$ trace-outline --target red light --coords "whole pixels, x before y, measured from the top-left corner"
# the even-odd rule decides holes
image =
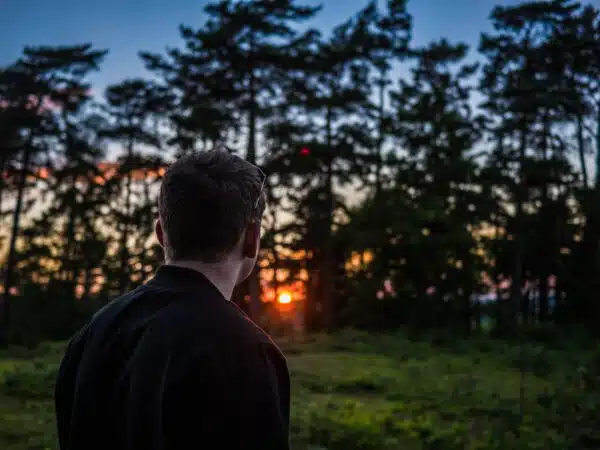
[[[310,149],[305,147],[300,150],[300,155],[303,156],[308,156],[310,153]]]

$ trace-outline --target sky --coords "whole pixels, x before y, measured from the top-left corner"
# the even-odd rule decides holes
[[[176,46],[181,43],[178,32],[178,25],[183,24],[195,27],[201,26],[205,19],[203,8],[209,1],[203,0],[0,0],[0,67],[17,59],[25,45],[67,45],[90,42],[97,48],[106,48],[110,50],[102,66],[101,72],[94,75],[91,80],[99,92],[109,84],[120,82],[125,78],[143,76],[147,74],[137,55],[142,50],[161,53],[166,47]],[[488,19],[493,6],[499,4],[514,4],[519,0],[409,0],[408,7],[413,17],[413,45],[422,45],[445,36],[452,42],[464,42],[470,45],[475,54],[480,32],[492,30]],[[320,15],[312,22],[313,26],[325,31],[344,21],[366,4],[368,0],[304,0],[305,4],[320,4],[324,6]]]

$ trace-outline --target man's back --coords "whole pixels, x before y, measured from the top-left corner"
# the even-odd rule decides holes
[[[275,344],[232,303],[226,300],[212,283],[196,270],[164,265],[149,283],[116,300],[103,309],[73,339],[61,366],[56,391],[56,401],[60,446],[63,450],[219,448],[236,449],[287,449],[289,421],[289,378],[285,360]]]

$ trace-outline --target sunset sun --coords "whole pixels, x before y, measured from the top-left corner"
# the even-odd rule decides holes
[[[278,297],[278,302],[282,304],[287,304],[291,303],[292,299],[292,296],[290,292],[284,291],[285,292],[281,292]]]

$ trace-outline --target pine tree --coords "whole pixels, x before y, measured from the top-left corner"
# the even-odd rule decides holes
[[[525,258],[528,237],[527,224],[534,189],[542,189],[542,197],[547,198],[549,180],[544,178],[542,165],[547,164],[549,139],[551,126],[559,120],[557,107],[553,106],[556,90],[561,86],[555,82],[556,70],[551,72],[546,62],[552,50],[550,39],[553,30],[576,10],[577,5],[565,0],[558,0],[551,2],[531,2],[513,7],[495,7],[491,16],[496,33],[482,35],[480,50],[487,59],[480,88],[486,99],[483,105],[493,122],[492,127],[495,134],[503,138],[504,157],[517,166],[513,181],[506,187],[516,212],[507,225],[512,256],[511,271],[511,294],[499,324],[505,330],[515,325],[517,316],[524,299],[522,293],[527,268]],[[547,282],[548,267],[540,269],[542,289]],[[552,257],[547,255],[545,261]]]
[[[407,12],[405,0],[388,0],[385,10],[377,10],[377,2],[372,2],[358,14],[356,30],[354,34],[354,45],[361,50],[356,56],[365,60],[372,72],[370,77],[377,94],[370,113],[374,122],[375,144],[369,153],[372,158],[365,158],[365,162],[369,163],[374,160],[374,173],[375,197],[379,194],[384,186],[384,171],[386,138],[389,133],[391,117],[386,108],[386,103],[390,80],[390,72],[396,65],[410,56],[409,46],[412,27],[412,18]]]
[[[64,106],[72,106],[70,97],[79,95],[78,89],[80,80],[90,71],[98,69],[98,64],[106,52],[92,49],[91,43],[67,47],[53,47],[25,48],[21,58],[2,72],[0,83],[2,95],[2,102],[7,113],[14,117],[14,125],[22,139],[18,151],[20,158],[19,180],[17,184],[17,196],[13,216],[12,227],[4,278],[4,291],[2,303],[0,307],[0,334],[0,341],[5,340],[8,324],[8,312],[11,289],[13,286],[17,254],[16,246],[27,186],[27,179],[36,160],[45,147],[45,139],[49,136],[57,136],[58,126],[53,109],[55,102],[64,101]]]
[[[293,214],[298,218],[292,231],[296,232],[295,249],[307,252],[311,279],[308,284],[315,288],[308,296],[305,309],[307,328],[331,327],[334,323],[334,307],[336,303],[335,276],[339,263],[336,259],[334,229],[345,204],[335,189],[356,180],[353,176],[364,172],[360,162],[360,154],[373,147],[372,134],[366,119],[370,106],[371,86],[369,82],[369,67],[361,47],[365,23],[370,12],[368,8],[334,29],[329,40],[315,35],[305,41],[298,54],[303,60],[304,69],[293,73],[286,79],[283,92],[286,106],[278,111],[278,119],[273,121],[267,129],[267,143],[269,150],[268,171],[280,175],[285,186],[294,186],[286,195],[288,203],[293,203]]]
[[[176,93],[177,104],[172,116],[175,132],[175,141],[183,151],[198,148],[198,140],[207,148],[223,146],[242,153],[240,140],[245,141],[245,157],[251,164],[257,164],[260,126],[270,118],[273,106],[279,102],[279,83],[294,67],[293,51],[298,43],[306,38],[295,30],[294,25],[313,17],[320,8],[298,5],[294,0],[249,0],[245,1],[224,1],[209,4],[204,8],[208,18],[205,24],[197,30],[187,27],[179,28],[186,48],[171,50],[166,58],[146,53],[141,54],[149,68],[163,75],[165,84]],[[247,282],[252,317],[260,317],[260,295],[257,269]]]
[[[558,49],[569,49],[562,52],[562,63],[564,68],[562,77],[565,93],[565,112],[571,119],[574,124],[574,134],[580,166],[581,182],[577,195],[580,205],[580,214],[584,217],[583,225],[573,232],[582,239],[572,242],[572,255],[568,265],[569,274],[565,277],[568,281],[565,285],[570,303],[562,308],[561,314],[563,322],[587,324],[590,329],[595,329],[595,324],[591,318],[598,314],[597,306],[600,300],[598,296],[598,276],[600,272],[600,219],[598,205],[600,194],[600,179],[598,166],[600,157],[600,10],[589,5],[568,17],[554,32],[553,41]],[[587,155],[594,155],[596,173],[591,181],[586,161]]]
[[[407,252],[400,256],[405,260],[397,285],[405,279],[411,280],[418,298],[430,296],[437,302],[434,306],[441,318],[451,316],[458,329],[468,333],[471,327],[471,298],[478,290],[482,263],[477,255],[476,231],[481,220],[477,207],[480,202],[478,186],[475,147],[480,138],[480,121],[474,114],[470,105],[472,94],[471,82],[478,66],[464,62],[468,49],[464,44],[453,45],[443,39],[415,52],[417,62],[410,81],[401,80],[399,90],[392,95],[395,111],[395,134],[403,148],[408,152],[409,172],[398,171],[398,191],[406,189],[419,210],[412,211],[415,228],[408,232],[402,232],[404,225],[394,224],[389,239],[398,241],[398,246]]]
[[[101,132],[104,137],[123,146],[124,151],[118,160],[118,170],[109,186],[116,191],[116,200],[112,206],[118,238],[117,247],[118,261],[114,269],[117,276],[109,276],[110,281],[116,279],[116,292],[123,293],[131,287],[132,273],[131,247],[133,236],[142,234],[147,237],[152,231],[151,199],[146,189],[150,170],[156,173],[161,159],[150,154],[150,149],[159,147],[161,142],[157,119],[167,111],[170,97],[162,88],[142,79],[130,79],[116,85],[109,86],[106,91],[106,111],[110,124]],[[142,190],[136,189],[135,174],[142,174]],[[143,253],[148,242],[144,242]],[[138,222],[141,218],[145,219],[142,223]],[[141,213],[140,208],[147,212]]]

